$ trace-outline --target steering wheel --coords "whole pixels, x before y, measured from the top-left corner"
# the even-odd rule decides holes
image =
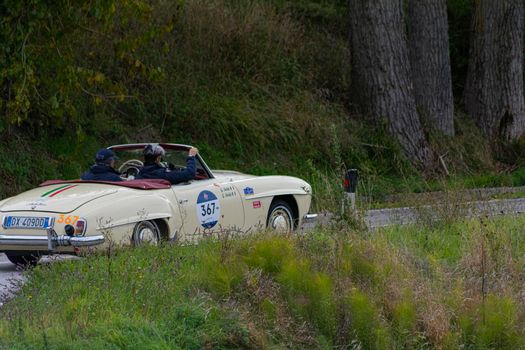
[[[123,163],[118,169],[118,170],[124,177],[125,178],[135,177],[143,166],[143,162],[137,159],[131,159],[124,162]]]

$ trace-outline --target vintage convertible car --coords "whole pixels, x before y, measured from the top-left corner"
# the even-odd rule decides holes
[[[195,179],[190,182],[172,185],[167,180],[138,180],[134,178],[142,164],[142,150],[146,144],[128,144],[109,147],[120,157],[117,165],[126,181],[118,182],[83,181],[47,181],[36,188],[7,199],[0,201],[0,252],[4,252],[10,261],[16,264],[36,264],[41,254],[77,254],[89,249],[102,249],[111,244],[157,244],[162,240],[176,240],[184,242],[193,242],[204,236],[216,236],[225,232],[239,234],[266,228],[287,231],[295,230],[307,218],[311,200],[311,186],[301,179],[285,176],[253,176],[231,171],[211,171],[199,154],[196,158],[197,172]],[[164,165],[175,171],[184,166],[190,146],[178,144],[161,144],[165,149]]]

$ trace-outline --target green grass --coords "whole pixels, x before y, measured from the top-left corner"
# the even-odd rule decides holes
[[[227,238],[205,241],[196,246],[167,245],[159,248],[151,247],[115,250],[106,254],[88,256],[80,260],[66,261],[40,266],[28,273],[28,281],[17,296],[3,307],[0,319],[0,347],[7,348],[269,348],[275,347],[316,348],[339,346],[361,346],[365,349],[402,348],[418,349],[493,348],[520,348],[525,346],[524,321],[520,316],[525,310],[521,297],[521,276],[525,271],[525,242],[521,234],[524,217],[487,220],[459,220],[449,225],[419,226],[383,229],[372,234],[335,228],[298,236],[255,235],[242,240]]]
[[[505,253],[515,257],[525,252],[525,238],[522,234],[522,228],[525,223],[525,216],[503,217],[489,220],[483,219],[458,220],[451,216],[446,220],[428,225],[398,226],[381,229],[375,234],[386,239],[392,244],[399,247],[408,249],[413,256],[426,260],[443,262],[451,266],[460,263],[466,251],[473,248],[474,244],[486,241],[486,249],[492,249],[493,257],[504,259]],[[511,251],[503,251],[507,248]]]

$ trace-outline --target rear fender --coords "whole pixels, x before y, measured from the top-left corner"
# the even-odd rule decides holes
[[[99,202],[79,211],[79,217],[83,213],[91,218],[95,220],[95,228],[99,231],[112,229],[116,227],[127,225],[133,225],[138,222],[160,219],[166,219],[169,226],[176,220],[179,211],[177,207],[172,204],[168,198],[156,195],[142,195],[138,196],[127,196],[115,199],[107,203]]]

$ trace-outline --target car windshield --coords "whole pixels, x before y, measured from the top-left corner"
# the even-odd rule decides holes
[[[125,178],[132,179],[136,176],[143,165],[143,148],[137,149],[129,149],[123,150],[113,149],[119,159],[116,162],[115,167]],[[162,158],[161,165],[173,171],[181,170],[186,167],[186,161],[188,154],[188,150],[184,149],[165,149],[166,154]],[[209,179],[210,177],[201,161],[197,157],[196,162],[197,174],[195,180]]]

